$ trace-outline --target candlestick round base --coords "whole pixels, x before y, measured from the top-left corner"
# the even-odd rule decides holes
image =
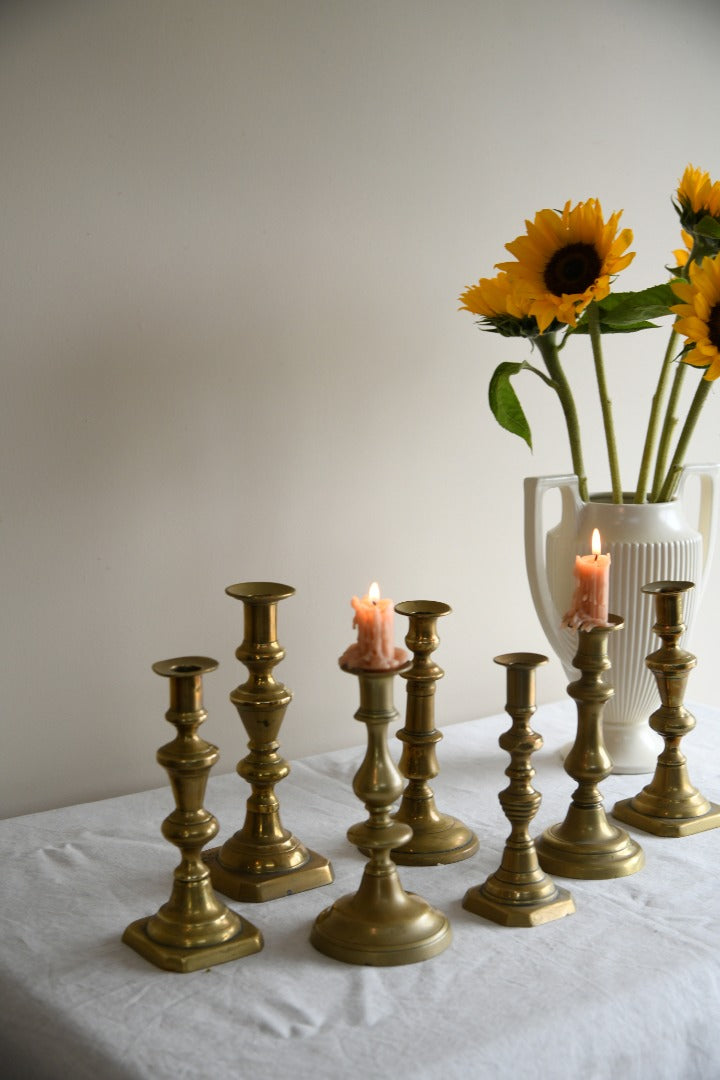
[[[310,939],[313,946],[325,955],[346,963],[380,966],[404,965],[429,959],[445,950],[453,940],[450,924],[444,915],[415,894],[404,892],[395,874],[380,879],[366,871],[358,893],[345,895],[319,914],[313,926]]]
[[[478,850],[479,843],[476,834],[460,821],[448,815],[435,813],[429,822],[426,818],[403,817],[400,810],[394,817],[396,821],[406,823],[413,829],[413,835],[407,843],[392,850],[391,855],[393,861],[400,865],[426,866],[452,863],[469,858]]]
[[[603,812],[601,822],[593,821],[591,827],[584,829],[574,820],[568,829],[568,821],[552,826],[546,830],[535,843],[539,862],[545,872],[563,877],[592,880],[609,879],[631,875],[643,867],[645,859],[642,849],[624,830],[609,823]],[[571,807],[570,816],[576,808]]]

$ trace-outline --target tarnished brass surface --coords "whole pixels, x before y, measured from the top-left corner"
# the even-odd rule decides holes
[[[578,722],[575,741],[564,762],[565,771],[578,782],[565,820],[547,829],[535,844],[542,869],[558,876],[585,879],[602,879],[626,876],[636,872],[644,865],[644,855],[640,846],[623,830],[607,820],[598,784],[611,773],[612,764],[602,738],[602,710],[614,691],[603,679],[603,674],[611,668],[607,653],[609,634],[622,628],[623,620],[615,615],[608,615],[610,626],[577,631],[578,648],[572,664],[582,673],[580,679],[570,684],[566,692],[577,701]]]
[[[277,605],[280,600],[292,596],[295,590],[290,586],[272,582],[246,582],[227,587],[226,592],[244,604],[244,638],[235,655],[249,670],[249,678],[229,695],[236,707],[249,738],[249,754],[237,765],[237,772],[251,787],[243,826],[220,847],[207,852],[205,858],[217,890],[235,899],[251,902],[260,902],[315,888],[333,882],[333,873],[329,860],[309,849],[282,825],[274,786],[289,774],[290,766],[278,753],[278,734],[293,693],[273,677],[273,669],[286,655],[277,640]]]
[[[674,837],[693,834],[720,826],[720,806],[710,802],[691,784],[685,757],[680,748],[681,739],[695,728],[695,719],[683,705],[689,673],[697,664],[696,656],[678,647],[679,640],[686,628],[684,622],[684,594],[695,586],[690,581],[660,581],[645,585],[641,591],[655,597],[656,620],[652,630],[662,639],[662,647],[646,657],[646,664],[656,679],[662,705],[650,716],[649,725],[664,738],[665,747],[658,757],[653,779],[635,797],[615,803],[612,813],[616,818],[654,835]]]
[[[405,726],[396,734],[403,744],[399,767],[407,782],[395,820],[410,825],[413,838],[393,850],[393,858],[397,864],[414,865],[432,865],[460,861],[473,855],[478,847],[477,837],[465,824],[437,809],[433,791],[427,782],[439,774],[435,745],[443,736],[435,727],[434,706],[436,683],[445,673],[430,657],[440,644],[436,631],[437,619],[452,610],[446,603],[433,601],[406,601],[395,606],[395,611],[409,618],[409,629],[404,641],[414,655],[410,667],[401,673],[407,681],[407,696]]]
[[[353,790],[369,812],[368,820],[349,829],[347,838],[361,850],[370,853],[358,891],[340,898],[319,914],[313,926],[310,941],[321,952],[342,962],[378,966],[403,965],[427,959],[443,951],[451,942],[451,929],[447,918],[419,896],[404,891],[391,855],[391,848],[407,841],[412,834],[408,825],[392,821],[390,809],[402,790],[402,780],[388,752],[387,725],[399,717],[393,703],[393,682],[395,674],[404,670],[408,665],[385,671],[369,671],[341,665],[345,671],[359,678],[360,706],[354,717],[367,726],[367,747],[365,756],[354,778]]]
[[[177,808],[162,823],[163,836],[180,849],[183,858],[175,871],[171,898],[152,916],[136,920],[127,927],[122,940],[140,954],[162,969],[189,972],[242,957],[261,950],[263,941],[259,930],[223,904],[214,893],[209,872],[201,856],[202,849],[218,832],[217,819],[202,806],[209,771],[219,757],[216,747],[197,736],[197,729],[207,716],[202,704],[202,676],[218,667],[216,660],[192,656],[162,661],[153,665],[154,672],[170,679],[170,707],[165,718],[177,728],[177,737],[157,751],[157,760],[168,772]]]
[[[529,834],[529,826],[540,805],[541,795],[531,786],[535,771],[530,764],[531,754],[542,747],[544,741],[529,725],[535,710],[535,672],[538,667],[547,663],[547,657],[539,654],[518,652],[494,657],[495,662],[506,668],[507,700],[506,709],[512,720],[512,727],[499,737],[499,746],[510,754],[511,762],[505,771],[510,780],[508,787],[499,793],[499,800],[512,829],[505,845],[500,867],[482,885],[470,888],[463,899],[463,908],[502,925],[530,927],[548,922],[575,912],[575,904],[569,892],[556,886],[539,865],[534,842]]]

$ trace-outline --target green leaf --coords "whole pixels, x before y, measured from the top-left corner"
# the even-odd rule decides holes
[[[663,317],[670,314],[669,307],[679,301],[668,282],[635,292],[613,292],[597,304],[601,333],[627,333],[649,328],[655,328],[655,324],[649,320]],[[579,322],[574,333],[588,333],[587,319],[585,315]]]
[[[521,405],[511,384],[510,378],[526,367],[526,362],[518,363],[504,362],[497,367],[491,379],[489,389],[489,404],[495,418],[502,427],[525,440],[528,445],[532,450],[532,439],[530,429]]]

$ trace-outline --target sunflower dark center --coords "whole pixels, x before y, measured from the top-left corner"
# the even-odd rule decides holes
[[[708,321],[708,332],[710,341],[716,348],[720,350],[720,303],[716,303],[712,309]]]
[[[574,243],[560,249],[554,253],[546,265],[543,275],[544,282],[549,291],[555,295],[581,293],[591,286],[600,274],[602,263],[594,245],[583,243]]]

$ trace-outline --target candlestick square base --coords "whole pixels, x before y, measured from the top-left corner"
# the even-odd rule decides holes
[[[152,940],[145,931],[151,916],[135,920],[127,927],[121,940],[144,958],[163,970],[186,973],[198,970],[244,957],[261,950],[263,946],[262,934],[254,925],[242,918],[239,932],[226,941],[210,945],[185,948],[160,944]]]
[[[203,858],[209,869],[214,888],[223,895],[242,902],[262,902],[306,891],[332,883],[335,878],[328,858],[306,848],[308,858],[302,865],[291,869],[262,873],[227,869],[219,859],[221,848],[217,847],[203,853]]]
[[[468,889],[462,903],[464,909],[501,925],[511,927],[534,927],[573,914],[576,909],[572,895],[565,889],[557,888],[553,897],[547,900],[521,904],[495,899],[485,894],[482,885]]]
[[[711,803],[708,811],[700,816],[681,818],[663,818],[641,812],[633,806],[634,798],[628,798],[615,804],[612,811],[612,816],[625,823],[651,834],[664,837],[677,837],[691,835],[720,827],[720,805]]]

